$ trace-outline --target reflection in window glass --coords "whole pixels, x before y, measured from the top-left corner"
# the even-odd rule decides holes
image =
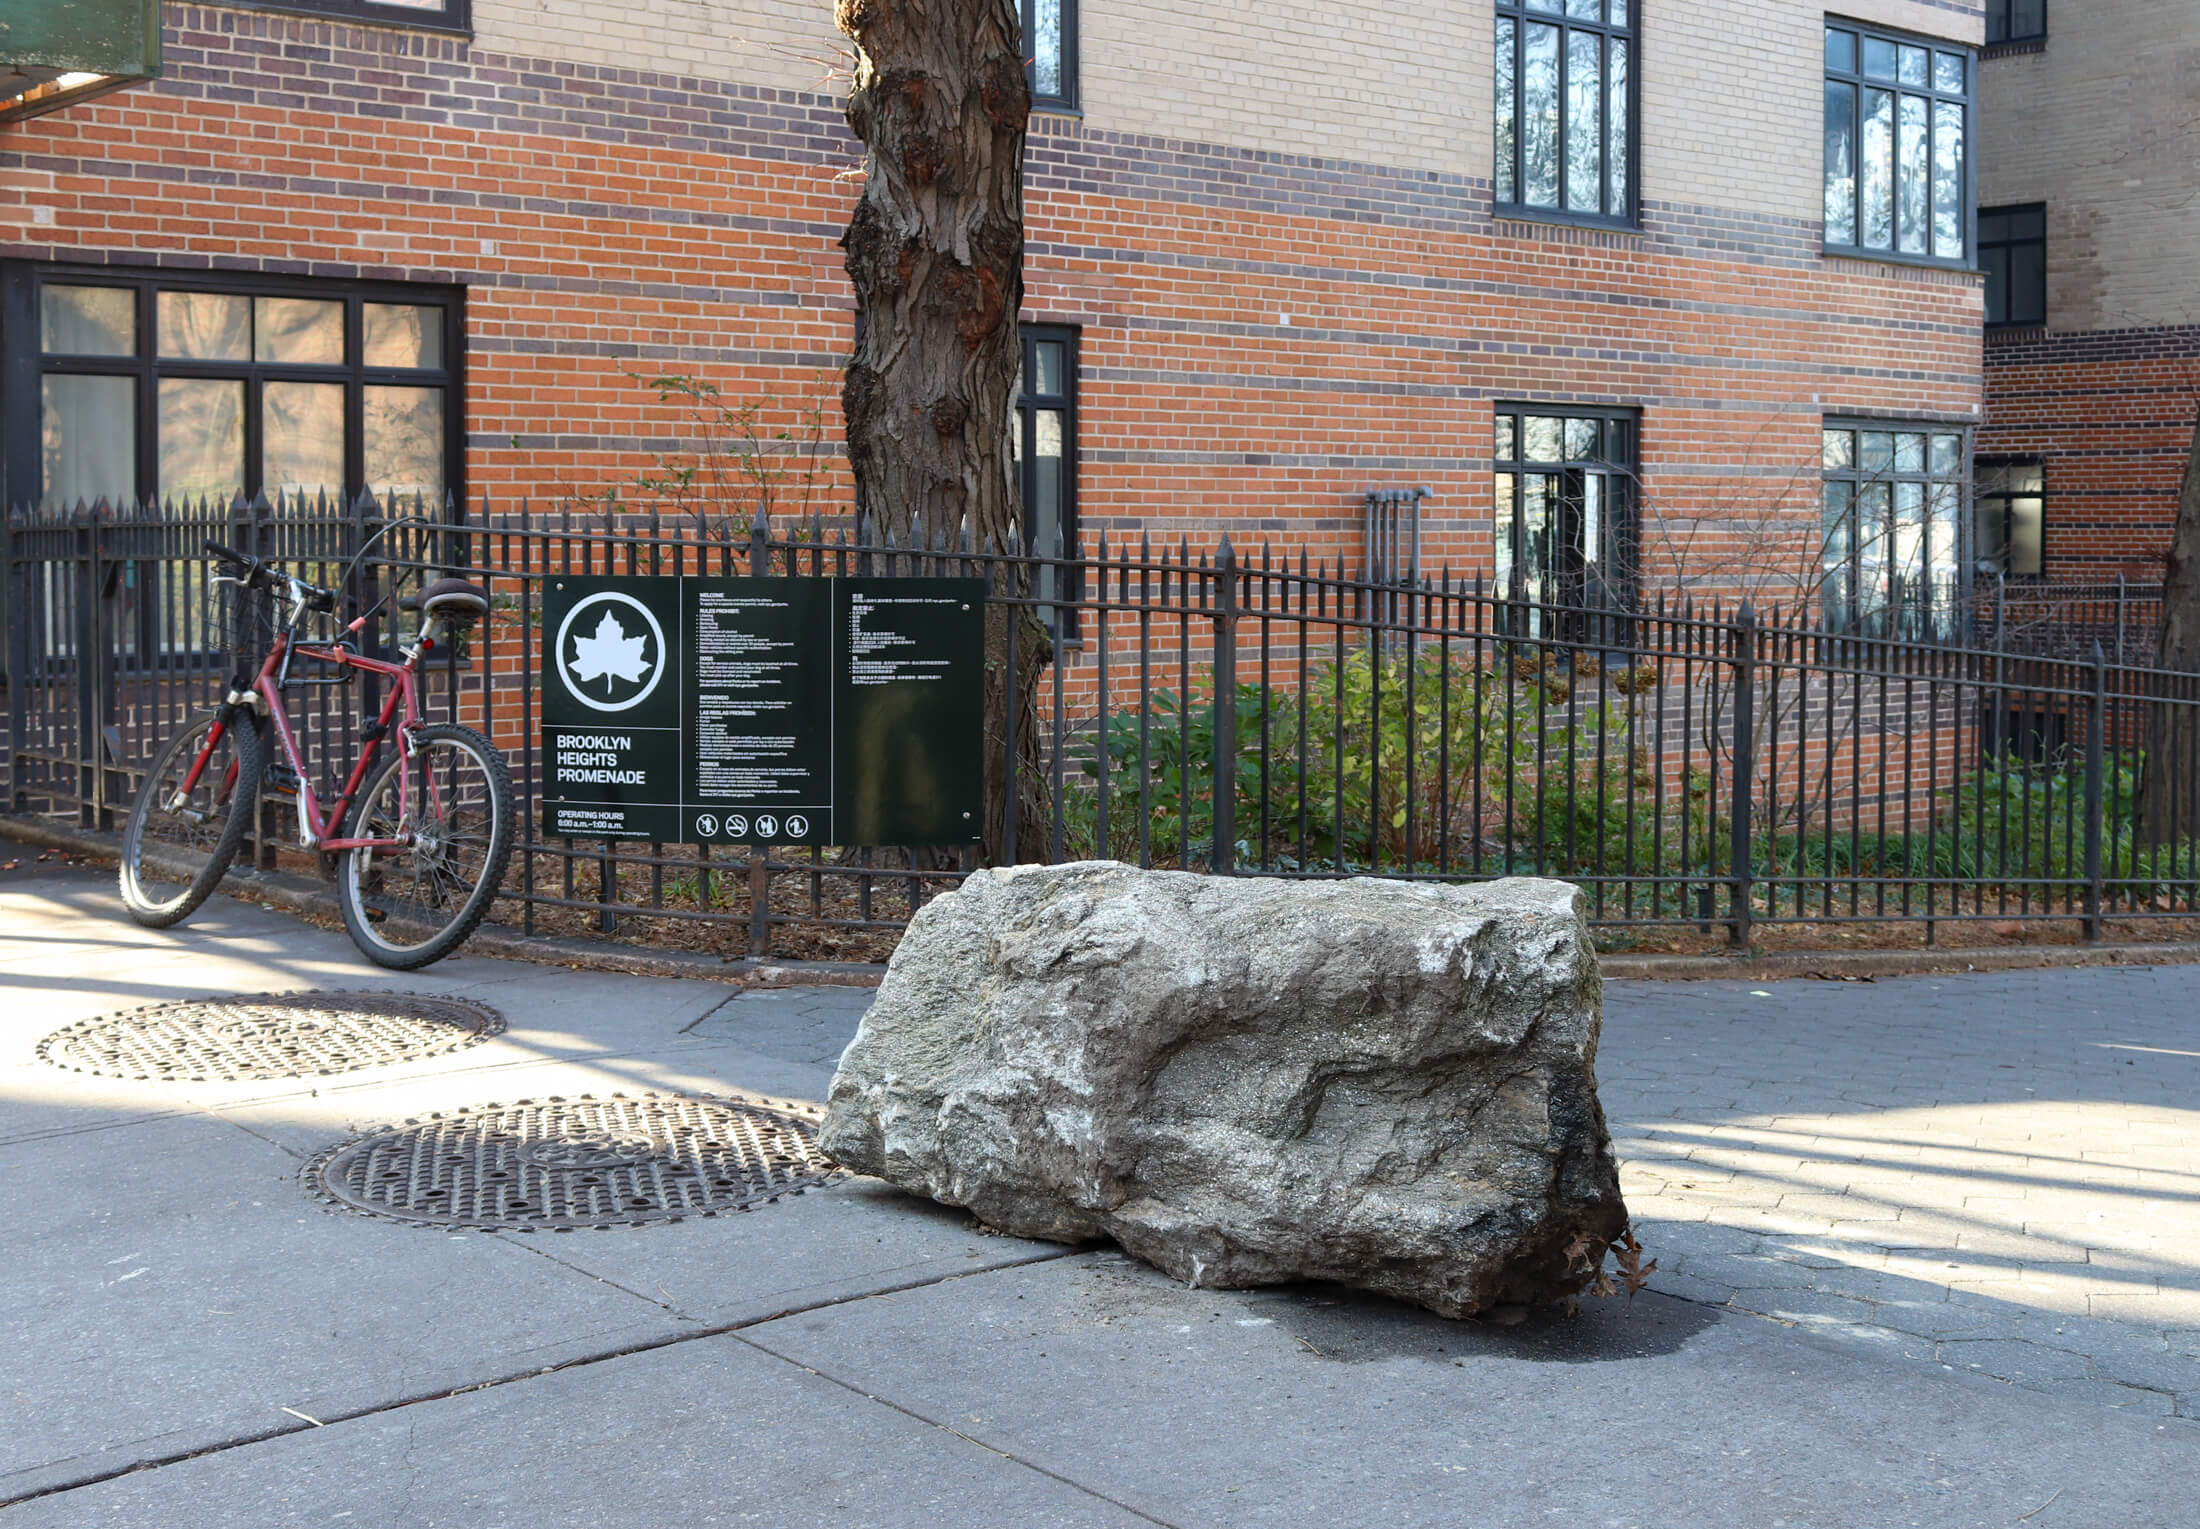
[[[127,357],[136,351],[136,293],[132,288],[46,285],[41,288],[41,345],[46,354]]]
[[[1962,261],[1968,252],[1967,197],[1968,55],[1862,34],[1861,68],[1852,66],[1858,34],[1844,28],[1827,28],[1824,139],[1824,241],[1829,250],[1887,253],[1947,261]]]
[[[42,501],[49,506],[71,506],[105,499],[115,504],[136,498],[136,428],[134,380],[128,377],[48,374],[41,379]]]
[[[262,297],[256,300],[255,356],[259,361],[291,364],[340,365],[344,362],[343,305],[339,302],[307,299]]]
[[[366,479],[369,490],[378,495],[396,494],[436,501],[443,497],[445,449],[443,406],[444,393],[441,388],[369,386],[363,388],[363,434]]]
[[[1980,463],[1974,514],[1974,552],[1981,571],[2015,577],[2040,576],[2044,571],[2044,475],[2038,462]]]
[[[1075,5],[1061,0],[1022,0],[1024,46],[1027,59],[1027,83],[1035,102],[1066,105],[1073,104],[1075,93],[1074,62]]]
[[[1632,217],[1630,9],[1578,0],[1498,0],[1495,103],[1496,199],[1499,204],[1611,218]]]
[[[251,300],[243,295],[162,290],[157,297],[158,352],[163,358],[249,361],[251,357]]]
[[[1829,425],[1821,437],[1824,486],[1821,557],[1823,618],[1829,630],[1946,641],[1955,637],[1963,587],[1960,504],[1963,481],[1963,437],[1956,432],[1861,430]]]
[[[158,446],[158,494],[165,500],[231,500],[244,490],[244,383],[239,379],[163,378],[159,385]]]
[[[1555,636],[1567,641],[1588,640],[1605,619],[1588,614],[1633,608],[1634,420],[1614,413],[1527,413],[1520,405],[1497,406],[1496,523],[1492,533],[1499,596],[1522,607],[1515,618],[1532,633],[1541,633],[1546,617],[1556,622]],[[1532,609],[1540,601],[1564,607],[1553,614]]]
[[[344,386],[333,383],[268,382],[263,389],[263,482],[266,493],[340,498],[344,492]]]
[[[413,369],[437,369],[443,365],[442,309],[405,305],[367,303],[362,305],[362,362],[365,366]]]

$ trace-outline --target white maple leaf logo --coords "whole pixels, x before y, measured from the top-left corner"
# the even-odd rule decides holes
[[[574,640],[574,659],[568,666],[581,684],[600,677],[606,680],[606,696],[611,695],[611,677],[638,683],[648,674],[649,666],[643,656],[647,640],[644,636],[628,637],[614,614],[607,608],[600,619],[593,636],[577,636]]]

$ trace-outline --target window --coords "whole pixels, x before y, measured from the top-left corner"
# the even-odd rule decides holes
[[[1967,215],[1971,194],[1967,144],[1972,60],[1970,50],[1838,24],[1825,30],[1824,189],[1824,243],[1827,251],[1948,264],[1964,264],[1968,252]]]
[[[2046,245],[2044,204],[1979,210],[1978,218],[1978,257],[1985,274],[1986,321],[1987,325],[2038,326],[2046,323]]]
[[[1634,219],[1633,98],[1635,18],[1640,0],[1498,0],[1496,25],[1495,204],[1502,210],[1607,222],[1630,222]]]
[[[1590,625],[1578,610],[1631,609],[1634,595],[1637,416],[1629,410],[1553,410],[1533,404],[1498,404],[1495,413],[1495,582],[1500,598],[1526,605],[1525,619],[1532,633],[1538,623],[1537,605],[1568,607],[1557,613],[1560,640],[1580,640]]]
[[[447,287],[155,274],[134,276],[26,262],[8,268],[9,335],[7,394],[36,406],[9,410],[6,495],[11,503],[315,494],[350,497],[362,489],[439,499],[458,490],[462,448],[457,371],[463,333],[458,290]]]
[[[2044,571],[2044,473],[2038,460],[1996,460],[1977,463],[1974,508],[1974,559],[1978,572],[2016,577],[2039,577]]]
[[[1028,57],[1028,82],[1034,106],[1073,109],[1077,106],[1077,0],[1021,0],[1024,44]]]
[[[470,0],[225,0],[243,8],[318,15],[332,15],[397,26],[456,31],[471,31]]]
[[[1867,635],[1945,640],[1954,638],[1963,583],[1959,543],[1965,458],[1963,434],[1943,428],[1873,424],[1829,424],[1822,432],[1823,503],[1821,600],[1827,629]]]
[[[1016,427],[1012,442],[1023,508],[1026,549],[1030,555],[1049,559],[1074,556],[1078,534],[1075,497],[1077,332],[1068,327],[1027,325],[1021,328],[1022,358],[1017,388]],[[1039,568],[1034,596],[1041,600],[1078,598],[1074,582],[1057,595],[1055,568]],[[1069,635],[1074,635],[1075,612],[1069,611]]]
[[[2046,32],[2046,0],[1986,0],[1986,40],[1989,45],[2044,37]]]

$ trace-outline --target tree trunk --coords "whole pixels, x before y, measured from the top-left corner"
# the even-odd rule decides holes
[[[1022,156],[1029,105],[1017,0],[836,0],[836,22],[857,48],[846,119],[867,147],[864,188],[841,244],[858,303],[858,346],[846,369],[842,401],[859,514],[875,536],[888,530],[903,544],[967,532],[974,546],[1023,553],[1023,516],[1011,452],[1023,256]],[[997,862],[1037,857],[1044,849],[1045,804],[1033,696],[1052,651],[1046,630],[1026,608],[997,604],[987,621],[987,849]],[[1028,585],[1021,564],[994,565],[996,594],[1022,598]],[[1018,792],[1016,843],[1003,836],[1010,791]],[[1009,684],[1011,625],[1015,627],[1015,686]],[[1009,768],[1011,722],[1020,769]]]
[[[2139,833],[2144,843],[2161,846],[2175,838],[2200,837],[2200,822],[2195,822],[2200,796],[2194,789],[2194,772],[2200,768],[2200,753],[2195,750],[2195,731],[2200,719],[2190,705],[2158,704],[2150,708],[2147,745],[2138,810]],[[2200,412],[2196,412],[2193,436],[2183,474],[2177,516],[2164,576],[2157,660],[2160,669],[2188,673],[2200,670]]]

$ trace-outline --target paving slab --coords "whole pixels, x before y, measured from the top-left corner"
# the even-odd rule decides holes
[[[94,1529],[98,1526],[188,1525],[192,1529],[541,1529],[552,1525],[583,1529],[846,1529],[852,1525],[1015,1526],[1019,1529],[1133,1529],[1152,1520],[935,1423],[900,1410],[730,1338],[715,1338],[590,1365],[315,1429],[302,1424],[284,1436],[0,1509],[6,1529]]]

